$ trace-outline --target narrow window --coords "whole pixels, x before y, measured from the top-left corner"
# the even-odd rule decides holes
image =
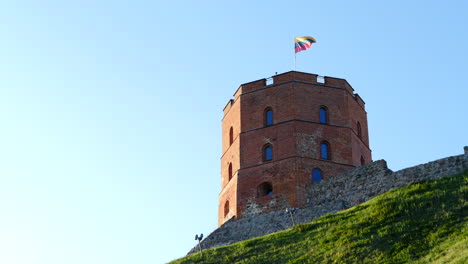
[[[234,139],[233,136],[234,138],[233,131],[233,127],[231,127],[229,133],[229,145],[232,145]]]
[[[322,176],[322,171],[319,169],[317,168],[312,171],[312,182],[317,182],[321,181],[323,177]]]
[[[270,195],[273,193],[273,188],[271,184],[272,183],[266,182],[262,182],[257,188],[257,196],[260,197]]]
[[[325,124],[327,124],[328,123],[327,108],[323,106],[319,109],[320,121],[320,123]]]
[[[321,144],[321,158],[324,159],[330,159],[330,150],[329,143],[325,141],[324,140]]]
[[[360,160],[361,164],[361,165],[365,165],[365,161],[362,155]]]
[[[272,146],[269,144],[268,144],[264,146],[263,151],[263,160],[266,161],[271,161],[272,159]]]
[[[226,201],[225,205],[224,206],[224,217],[226,217],[228,215],[229,211],[229,201]]]
[[[273,125],[273,110],[270,108],[266,108],[264,113],[264,117],[265,121],[264,119],[265,126],[269,126]]]
[[[232,178],[232,163],[229,163],[228,170],[228,179],[231,180]]]
[[[357,123],[357,133],[359,138],[362,138],[361,125],[359,121]]]

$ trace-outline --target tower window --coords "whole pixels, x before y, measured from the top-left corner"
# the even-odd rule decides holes
[[[312,182],[317,182],[321,181],[323,177],[322,176],[322,171],[319,169],[317,168],[312,171]]]
[[[272,159],[272,146],[269,144],[268,144],[263,147],[263,161],[271,161]]]
[[[262,182],[257,188],[257,196],[259,197],[268,196],[266,195],[271,195],[273,192],[273,188],[271,183],[267,182]]]
[[[231,180],[233,175],[232,174],[232,163],[229,163],[228,170],[228,179]]]
[[[323,141],[320,146],[321,156],[322,159],[330,159],[330,147],[328,142],[324,141]]]
[[[230,207],[229,209],[229,201],[226,201],[224,207],[224,217],[226,217],[228,215]]]
[[[359,138],[363,138],[362,137],[361,125],[359,121],[357,123],[357,134]]]
[[[365,161],[362,155],[360,161],[361,162],[361,166],[364,165],[365,165]]]
[[[264,112],[264,120],[265,126],[269,126],[273,125],[273,110],[270,108],[266,108]]]
[[[321,106],[323,107],[320,107],[319,111],[320,123],[325,124],[329,123],[328,122],[328,118],[327,109],[325,106]]]
[[[229,136],[229,145],[232,145],[234,138],[233,131],[233,127],[230,127]]]

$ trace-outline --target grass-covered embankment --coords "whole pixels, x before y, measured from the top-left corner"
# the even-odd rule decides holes
[[[362,204],[335,214],[326,215],[306,224],[300,224],[291,229],[226,246],[203,251],[203,257],[199,252],[170,263],[287,263],[467,263],[468,255],[468,226],[467,222],[468,206],[468,172],[464,174],[416,184],[390,191]]]

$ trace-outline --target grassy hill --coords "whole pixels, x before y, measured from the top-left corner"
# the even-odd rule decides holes
[[[468,208],[468,172],[463,174],[434,181],[418,183],[388,192],[362,204],[334,214],[326,215],[306,224],[300,224],[291,229],[237,243],[227,246],[204,250],[202,255],[198,253],[176,260],[171,263],[275,263],[468,263],[468,226],[467,222]]]

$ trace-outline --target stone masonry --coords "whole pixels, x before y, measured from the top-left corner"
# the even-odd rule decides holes
[[[357,205],[392,189],[402,187],[417,182],[450,176],[468,171],[468,147],[464,147],[464,154],[445,158],[394,172],[388,168],[385,160],[379,160],[337,175],[328,179],[306,186],[307,192],[307,207],[297,210],[294,214],[295,223],[305,223],[328,213],[333,213]],[[290,217],[281,206],[281,201],[278,201],[278,211],[257,216],[253,208],[251,216],[237,220],[233,217],[206,237],[201,243],[203,249],[226,245],[290,228],[292,225]],[[195,252],[199,249],[195,247],[188,254]]]

